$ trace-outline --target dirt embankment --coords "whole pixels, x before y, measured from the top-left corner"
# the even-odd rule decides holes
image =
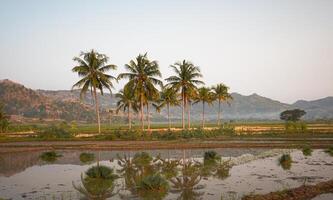
[[[179,149],[202,148],[298,148],[305,144],[311,145],[312,148],[326,148],[333,145],[333,139],[323,138],[316,138],[304,140],[284,140],[280,138],[264,139],[258,139],[256,140],[186,140],[164,141],[50,141],[28,142],[16,142],[0,143],[0,153],[9,152],[20,152],[25,151],[46,150],[58,149],[71,150],[80,150],[84,149],[99,150],[126,150],[161,149]]]
[[[300,187],[292,189],[282,191],[267,193],[269,194],[259,195],[252,195],[243,197],[242,200],[309,200],[321,194],[329,193],[333,193],[333,180],[329,180],[331,181],[323,182],[319,183],[315,185],[304,185]]]

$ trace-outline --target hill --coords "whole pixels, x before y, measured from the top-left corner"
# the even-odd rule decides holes
[[[71,90],[60,90],[56,91],[46,90],[34,90],[26,88],[22,85],[9,80],[2,80],[0,83],[0,102],[5,103],[5,111],[11,115],[20,115],[26,117],[40,118],[61,119],[69,121],[74,120],[93,121],[95,118],[91,95],[88,92],[83,99],[80,99],[79,90],[69,91]],[[328,97],[312,101],[306,101],[302,100],[298,101],[293,104],[287,104],[255,94],[247,96],[236,93],[232,93],[233,100],[228,104],[223,102],[222,107],[223,112],[222,117],[225,119],[248,120],[274,120],[279,119],[279,114],[283,111],[287,109],[299,108],[305,110],[307,113],[304,118],[309,120],[324,119],[333,119],[333,97]],[[117,100],[114,95],[107,94],[99,95],[102,113],[102,117],[105,121],[109,119],[106,110],[111,108],[115,109]],[[217,120],[218,103],[215,103],[211,106],[206,106],[206,116],[207,120]],[[201,120],[202,103],[192,105],[191,112],[191,118],[194,120]],[[166,115],[166,109],[162,110],[160,114],[152,110],[155,122],[165,119]],[[181,119],[181,107],[173,107],[171,111],[172,118]]]

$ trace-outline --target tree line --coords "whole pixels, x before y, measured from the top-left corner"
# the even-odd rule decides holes
[[[120,74],[116,77],[107,73],[118,68],[113,64],[108,64],[109,57],[94,50],[86,52],[81,52],[79,56],[73,58],[77,65],[72,68],[72,71],[78,74],[80,80],[73,85],[72,89],[76,88],[81,90],[80,94],[81,98],[88,92],[93,96],[99,133],[101,132],[100,124],[99,101],[97,94],[97,90],[103,95],[105,89],[109,90],[110,94],[114,88],[114,83],[122,79],[126,79],[128,83],[115,95],[119,100],[117,103],[117,111],[122,110],[127,113],[129,130],[131,127],[131,114],[135,112],[140,114],[141,128],[143,131],[146,127],[150,131],[150,118],[149,113],[152,106],[156,111],[160,112],[162,108],[167,108],[168,118],[168,126],[171,130],[170,113],[170,107],[179,106],[182,108],[182,129],[191,128],[190,115],[191,104],[202,103],[202,129],[205,125],[205,105],[211,105],[214,101],[218,101],[219,109],[217,123],[219,127],[221,124],[221,103],[231,101],[232,97],[229,92],[229,87],[222,83],[216,85],[212,87],[205,87],[204,82],[200,79],[203,77],[199,68],[189,61],[185,60],[169,65],[175,74],[165,79],[166,83],[165,85],[162,80],[162,75],[159,69],[158,61],[149,59],[147,53],[138,55],[135,59],[130,60],[125,66],[126,72]],[[187,114],[187,127],[184,119]],[[148,115],[146,117],[144,112],[146,108]]]

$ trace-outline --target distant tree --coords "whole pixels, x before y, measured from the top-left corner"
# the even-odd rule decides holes
[[[129,79],[129,81],[126,85],[126,87],[130,87],[132,89],[135,96],[140,102],[140,109],[141,127],[144,131],[144,104],[149,102],[149,98],[153,95],[158,94],[158,89],[154,86],[158,86],[162,87],[163,85],[162,81],[158,79],[161,77],[161,73],[159,69],[158,61],[151,61],[148,59],[147,52],[146,54],[137,56],[135,60],[131,60],[129,63],[125,65],[125,69],[129,72],[121,73],[118,77],[118,79]]]
[[[204,128],[205,122],[205,104],[212,105],[213,99],[214,101],[214,94],[211,90],[211,89],[206,87],[202,87],[198,89],[198,93],[195,99],[195,102],[193,103],[197,103],[202,102],[202,128]]]
[[[168,77],[170,78],[164,79],[168,82],[167,86],[171,86],[174,90],[181,93],[182,105],[182,128],[185,129],[185,123],[184,119],[186,107],[189,112],[188,107],[188,106],[190,99],[192,93],[193,95],[193,91],[197,90],[197,85],[204,84],[203,81],[202,81],[198,79],[202,77],[202,75],[198,66],[194,66],[191,62],[184,60],[182,62],[178,62],[173,65],[169,66],[174,70],[175,74],[175,75]],[[188,111],[188,122],[190,122],[190,116]],[[188,123],[188,126],[190,126],[190,123]]]
[[[9,123],[9,116],[7,115],[6,114],[3,110],[4,108],[3,104],[0,104],[0,132],[5,132],[7,130]]]
[[[171,128],[170,113],[170,106],[179,106],[180,104],[178,100],[178,96],[176,92],[173,88],[169,87],[163,87],[163,88],[160,94],[160,99],[157,104],[153,104],[158,112],[160,112],[162,108],[166,106],[167,108],[168,121],[168,125],[169,129]]]
[[[299,109],[295,109],[293,110],[289,110],[283,111],[280,115],[280,119],[286,121],[290,121],[294,122],[299,121],[301,117],[305,115],[307,113],[303,110]]]
[[[82,79],[73,85],[72,88],[77,88],[81,89],[80,95],[82,99],[86,92],[90,90],[94,99],[95,106],[98,126],[98,132],[101,132],[100,124],[99,101],[97,95],[97,90],[99,90],[103,96],[103,88],[107,88],[111,94],[111,89],[113,86],[112,80],[118,80],[113,76],[106,74],[107,71],[116,69],[116,65],[111,64],[107,64],[109,59],[106,55],[98,53],[94,49],[89,52],[81,52],[80,57],[74,57],[73,60],[79,64],[77,66],[73,67],[72,71],[77,73]]]
[[[228,87],[222,83],[221,83],[219,84],[218,84],[212,88],[213,90],[215,99],[217,100],[219,105],[218,116],[218,126],[220,126],[221,122],[221,102],[225,101],[228,102],[228,100],[232,100],[233,99],[229,92],[228,93],[229,88],[230,87]]]
[[[125,86],[124,89],[119,91],[120,92],[116,94],[116,98],[118,98],[119,99],[117,103],[117,112],[119,112],[119,110],[127,111],[128,117],[129,129],[131,129],[131,110],[137,111],[136,99],[134,94],[131,88]]]

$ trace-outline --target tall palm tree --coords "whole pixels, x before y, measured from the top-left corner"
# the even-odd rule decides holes
[[[98,132],[101,133],[100,122],[99,105],[99,101],[97,95],[97,88],[103,96],[103,88],[107,88],[111,92],[111,88],[113,88],[113,84],[112,81],[118,79],[105,73],[110,70],[114,70],[118,67],[112,64],[108,64],[109,58],[105,54],[101,54],[95,51],[96,50],[92,50],[88,52],[81,52],[79,57],[74,57],[73,59],[78,65],[72,68],[72,71],[77,73],[82,79],[80,80],[72,86],[72,89],[78,88],[81,89],[80,96],[82,99],[88,90],[90,90],[93,96],[95,105],[98,127]]]
[[[212,103],[214,99],[214,94],[211,90],[211,89],[206,87],[202,87],[198,89],[198,94],[196,98],[194,103],[202,102],[202,128],[204,128],[205,122],[205,104],[212,105]]]
[[[119,99],[117,103],[117,112],[119,112],[119,110],[123,110],[125,112],[127,109],[128,121],[128,125],[130,130],[131,128],[131,109],[136,112],[137,112],[136,98],[130,88],[126,87],[123,88],[125,89],[118,91],[120,92],[116,94],[116,98],[118,98]]]
[[[140,103],[141,121],[142,130],[144,130],[144,105],[150,93],[158,93],[158,89],[154,86],[158,85],[162,87],[163,85],[162,81],[158,79],[161,75],[157,61],[151,61],[148,59],[147,54],[137,56],[135,60],[131,60],[129,63],[125,65],[126,70],[130,72],[125,73],[121,73],[118,77],[119,80],[125,78],[130,80],[125,86],[132,88],[134,94]]]
[[[182,128],[185,129],[185,123],[184,119],[185,115],[185,109],[187,108],[190,95],[193,91],[197,89],[197,85],[201,84],[205,84],[200,80],[197,79],[202,77],[199,67],[195,66],[190,62],[185,60],[181,61],[183,62],[178,62],[173,65],[169,65],[174,71],[177,74],[166,79],[168,83],[168,85],[175,89],[178,93],[180,90],[182,101]]]
[[[155,105],[157,111],[160,112],[162,108],[166,106],[167,107],[168,123],[169,131],[171,128],[170,110],[171,105],[172,106],[179,106],[179,102],[177,93],[176,92],[173,88],[169,87],[163,87],[161,92],[160,94],[160,98],[158,104],[154,104],[154,107]]]
[[[214,93],[215,99],[218,100],[219,107],[218,114],[218,121],[217,123],[219,127],[221,123],[221,103],[225,101],[228,102],[228,100],[232,100],[233,99],[231,95],[228,90],[229,90],[229,87],[228,87],[222,83],[221,83],[219,84],[218,84],[212,88]]]

